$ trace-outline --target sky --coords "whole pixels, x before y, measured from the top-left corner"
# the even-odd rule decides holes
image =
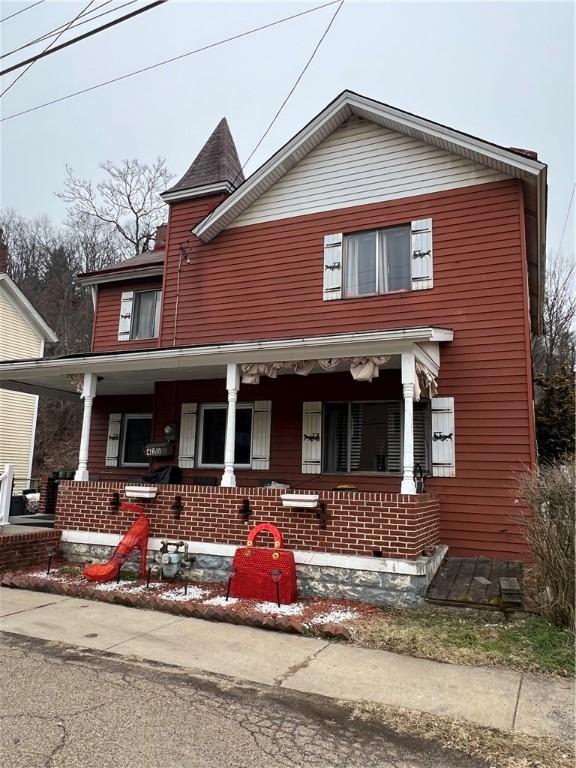
[[[153,10],[35,63],[1,100],[0,203],[29,218],[45,214],[58,223],[65,219],[65,206],[54,194],[62,189],[67,165],[82,177],[98,179],[98,162],[137,158],[146,163],[163,156],[175,177],[182,175],[223,115],[228,119],[242,162],[248,157],[297,78],[334,13],[335,5],[78,97],[6,121],[13,113],[327,2],[202,2],[171,0]],[[273,128],[245,170],[253,171],[345,88],[499,144],[534,149],[549,168],[548,252],[556,253],[563,233],[562,251],[573,254],[576,199],[567,218],[575,178],[574,45],[575,5],[571,2],[410,2],[364,2],[346,0],[323,44]],[[0,24],[1,47],[3,54],[70,20],[86,6],[89,0],[49,0]],[[2,2],[1,19],[35,1]],[[4,67],[41,50],[36,45],[1,60]],[[59,43],[92,27],[89,23],[61,38]],[[117,16],[149,3],[139,0]],[[1,78],[4,89],[17,73]],[[115,0],[105,10],[126,2]],[[93,25],[115,18],[113,13]]]

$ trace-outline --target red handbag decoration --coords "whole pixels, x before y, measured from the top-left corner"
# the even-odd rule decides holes
[[[283,604],[290,604],[297,600],[296,570],[293,552],[282,548],[283,541],[280,531],[271,523],[263,523],[254,527],[248,535],[246,547],[237,549],[233,561],[229,587],[230,595],[237,598],[246,598]],[[274,547],[255,547],[254,543],[257,536],[265,531],[274,536]]]

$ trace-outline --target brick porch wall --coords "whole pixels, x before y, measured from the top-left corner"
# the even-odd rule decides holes
[[[4,571],[37,564],[44,565],[47,561],[49,548],[59,551],[61,536],[61,532],[50,529],[43,531],[35,531],[24,533],[1,533],[0,538],[0,571]]]
[[[283,490],[263,488],[231,488],[179,485],[159,485],[156,499],[142,503],[151,525],[150,533],[152,537],[238,545],[244,544],[249,529],[261,522],[271,522],[281,529],[286,547],[303,551],[316,551],[372,557],[374,550],[381,550],[383,557],[414,559],[439,543],[439,501],[432,495],[409,496],[389,493],[320,491],[320,500],[325,502],[329,519],[325,530],[320,529],[314,510],[282,508],[280,496]],[[110,504],[112,493],[119,492],[121,501],[126,500],[123,482],[84,482],[62,481],[59,486],[55,528],[62,530],[75,530],[123,534],[135,518],[133,513],[112,510]],[[240,509],[244,499],[249,499],[253,514],[247,524],[241,517]],[[181,497],[183,508],[180,519],[176,520],[171,507],[177,494]]]

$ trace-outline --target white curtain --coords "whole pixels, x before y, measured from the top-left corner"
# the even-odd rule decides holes
[[[292,361],[269,363],[241,364],[242,384],[259,384],[262,375],[272,378],[277,378],[278,372],[283,369],[295,374],[305,376],[309,375],[316,366],[328,371],[333,370],[341,364],[347,364],[353,378],[358,381],[371,381],[379,376],[379,367],[385,364],[390,359],[389,355],[352,358]]]
[[[346,295],[353,296],[375,293],[377,289],[376,282],[376,232],[368,232],[346,237]]]
[[[435,377],[427,367],[419,361],[416,361],[415,365],[416,369],[416,375],[415,398],[416,401],[420,400],[421,396],[423,395],[428,398],[436,397],[437,391],[437,382]]]

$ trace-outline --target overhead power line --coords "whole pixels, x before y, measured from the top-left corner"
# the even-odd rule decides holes
[[[34,3],[13,13],[1,19],[0,20],[0,24],[14,17],[31,9],[46,1],[44,0],[38,0]]]
[[[67,31],[68,27],[82,15],[93,4],[94,0],[90,0],[90,2],[83,8],[81,12],[71,19],[67,27],[44,49],[43,53],[49,50],[60,37]],[[4,96],[26,73],[33,65],[35,60],[33,60],[28,65],[0,94],[0,98]]]
[[[83,34],[69,40],[57,46],[47,48],[43,52],[11,66],[1,71],[0,76],[4,75],[33,63],[40,59],[48,56],[112,27],[167,2],[169,0],[153,0],[155,1],[134,11],[93,29]]]
[[[331,28],[336,18],[344,3],[344,0],[341,0],[336,10],[307,61],[286,97],[275,114],[268,126],[243,165],[241,170],[235,179],[234,184],[254,155],[272,128],[302,79]]]
[[[131,0],[113,8],[93,16],[99,10],[115,1],[113,0],[107,0],[98,6],[80,16],[79,19],[85,19],[68,27],[68,31],[96,20],[101,17],[118,11],[139,1],[137,0]],[[56,36],[61,29],[67,25],[63,24],[10,51],[0,54],[0,59],[7,57],[27,48],[37,44],[51,37]]]
[[[570,215],[571,208],[574,201],[574,197],[576,190],[576,181],[573,186],[568,208],[564,222],[560,239],[558,247],[556,252],[560,253],[564,237],[569,219]]]
[[[333,5],[339,2],[339,0],[330,0],[332,1],[291,15],[232,36],[156,63],[148,66],[80,90],[7,116],[1,119],[1,123],[15,118],[44,108],[129,78],[185,58],[192,55],[206,51],[275,26]]]

